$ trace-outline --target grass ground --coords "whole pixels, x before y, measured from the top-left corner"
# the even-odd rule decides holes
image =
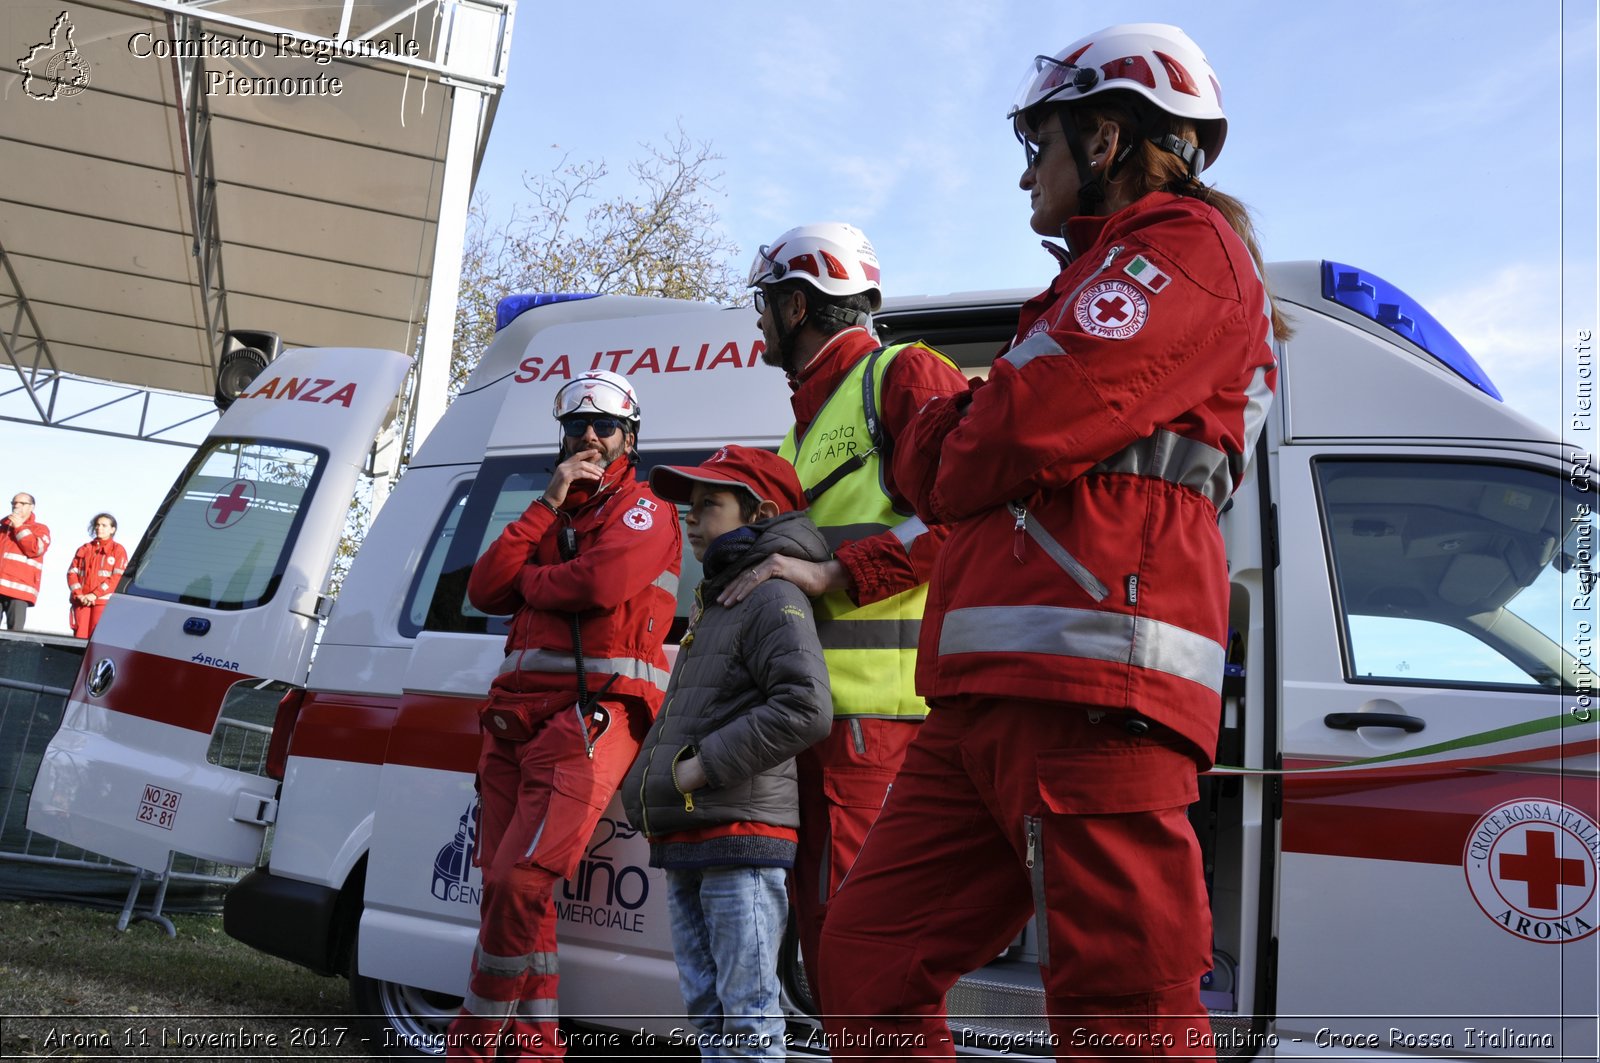
[[[220,916],[175,915],[176,939],[152,923],[138,922],[118,933],[115,911],[27,902],[0,902],[0,1059],[43,1057],[62,1059],[133,1057],[191,1060],[303,1057],[367,1059],[349,1024],[347,984],[343,979],[322,977],[251,949],[224,934]]]

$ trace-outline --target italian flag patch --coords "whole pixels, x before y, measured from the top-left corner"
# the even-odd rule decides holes
[[[1170,277],[1142,255],[1136,255],[1134,259],[1124,268],[1124,272],[1152,292],[1159,293],[1170,284]]]

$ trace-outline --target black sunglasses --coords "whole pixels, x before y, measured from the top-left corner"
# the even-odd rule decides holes
[[[765,288],[758,287],[752,290],[752,297],[754,309],[758,314],[764,313],[771,300]],[[790,294],[787,292],[780,292],[776,294]]]
[[[562,430],[565,436],[575,438],[582,437],[588,429],[592,429],[598,439],[607,439],[624,427],[623,420],[609,416],[573,416],[561,419]]]

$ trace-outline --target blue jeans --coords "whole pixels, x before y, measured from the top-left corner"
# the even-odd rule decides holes
[[[692,870],[667,870],[668,903],[681,992],[704,1059],[782,1060],[786,1057],[785,1024],[779,1002],[778,957],[787,917],[786,872],[780,867],[722,866]]]

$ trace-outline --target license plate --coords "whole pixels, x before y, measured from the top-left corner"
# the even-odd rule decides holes
[[[177,810],[181,800],[181,793],[146,784],[144,787],[137,815],[138,822],[149,824],[169,830],[173,829]]]

